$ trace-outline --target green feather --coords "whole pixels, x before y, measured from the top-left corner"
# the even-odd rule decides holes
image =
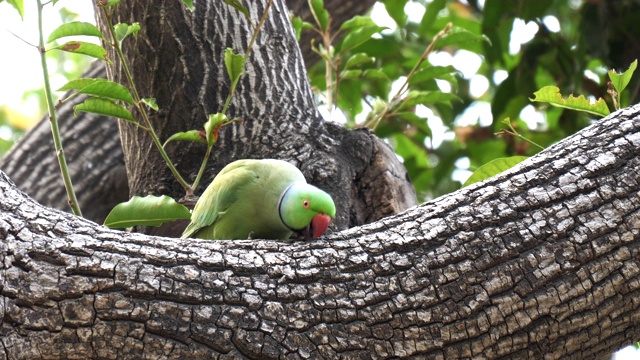
[[[287,227],[281,218],[279,206],[286,190],[294,184],[307,184],[303,174],[294,166],[284,161],[271,159],[255,160],[246,159],[233,162],[224,168],[202,194],[193,211],[190,223],[182,234],[182,238],[193,237],[207,239],[245,239],[250,238],[285,239],[290,237],[294,229]],[[321,208],[319,212],[335,217],[335,207],[329,195],[310,185],[306,185],[316,190],[324,203],[329,199],[330,204],[326,214]]]

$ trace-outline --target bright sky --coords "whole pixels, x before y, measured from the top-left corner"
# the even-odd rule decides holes
[[[10,105],[13,109],[27,116],[39,118],[42,114],[37,114],[38,108],[33,99],[31,102],[22,100],[23,93],[29,90],[38,89],[44,86],[39,54],[35,47],[28,44],[38,44],[37,6],[35,1],[24,1],[25,17],[23,22],[16,10],[6,2],[0,3],[0,46],[3,50],[0,59],[0,105]],[[50,5],[45,6],[43,12],[43,29],[45,40],[49,33],[63,22],[58,11],[63,7],[80,15],[76,20],[94,23],[92,1],[61,0],[56,3],[55,8]],[[63,85],[65,81],[64,77],[52,75],[52,86],[54,90]]]

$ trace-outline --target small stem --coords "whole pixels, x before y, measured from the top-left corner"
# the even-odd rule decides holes
[[[259,22],[255,27],[252,36],[245,52],[244,59],[245,65],[259,34],[260,30],[264,24],[268,15],[268,12],[274,0],[269,0],[266,6]],[[193,190],[197,188],[202,177],[210,156],[212,150],[213,144],[211,146],[207,145],[207,149],[204,157],[195,180],[187,192],[187,197],[193,194]],[[234,80],[236,81],[232,81],[229,93],[226,99],[221,112],[222,114],[226,114],[226,113],[240,77]]]
[[[330,120],[333,108],[334,99],[333,66],[333,61],[331,51],[331,43],[329,31],[329,26],[327,26],[327,30],[323,33],[323,44],[327,53],[325,64],[325,74],[326,88],[327,108],[329,115]]]
[[[111,38],[113,42],[113,46],[116,51],[118,57],[121,61],[121,64],[130,87],[136,108],[138,109],[143,119],[145,126],[152,138],[152,140],[160,152],[163,159],[176,179],[189,195],[193,190],[180,174],[177,170],[166,152],[162,146],[162,144],[154,130],[150,120],[144,107],[141,102],[141,99],[138,93],[129,68],[122,51],[120,43],[115,36],[110,14],[103,7],[103,12],[107,21],[107,24]]]
[[[332,64],[334,72],[335,79],[334,90],[335,92],[333,98],[333,103],[336,104],[338,103],[339,89],[340,82],[341,78],[340,77],[340,73],[339,69],[341,64],[341,56],[339,56],[334,59],[335,62]]]
[[[259,33],[263,25],[266,20],[269,10],[274,0],[269,0],[266,6],[262,16],[259,22],[255,28],[245,53],[244,57],[245,65],[247,60]],[[239,80],[239,76],[235,81],[232,81],[229,93],[226,99],[221,112],[222,114],[226,114],[227,111],[234,92],[237,86]]]
[[[452,23],[448,23],[442,30],[437,33],[418,61],[407,76],[406,80],[391,100],[379,115],[374,117],[368,124],[363,124],[374,130],[381,121],[383,119],[387,116],[389,111],[397,104],[407,89],[410,81],[417,71],[422,63],[426,60],[429,55],[433,50],[437,41],[449,32],[453,26]]]
[[[433,50],[438,40],[448,33],[452,27],[452,23],[448,23],[442,30],[435,35],[432,41],[424,52],[419,60],[415,65],[407,77],[404,83],[394,98],[402,96],[411,79],[419,68],[422,63],[426,60],[428,56]]]
[[[82,214],[73,187],[62,145],[55,107],[52,95],[46,58],[44,43],[42,24],[42,15],[43,5],[41,0],[37,0],[38,10],[38,20],[39,42],[38,48],[40,55],[44,81],[44,86],[51,128],[56,154],[63,179],[68,198],[68,201],[73,213],[77,216],[82,216]]]
[[[510,125],[509,125],[512,130],[502,130],[494,134],[497,135],[508,134],[514,136],[531,144],[538,147],[542,150],[546,149],[544,147],[525,137],[520,134]]]
[[[251,39],[247,49],[245,53],[245,58],[248,58],[249,55],[260,31],[263,25],[266,20],[268,13],[269,10],[273,2],[273,0],[269,0],[266,6],[262,16],[259,22],[255,28]]]
[[[615,89],[612,82],[610,80],[607,85],[608,85],[608,87],[607,91],[612,98],[613,103],[615,111],[620,109],[620,95]]]
[[[191,187],[192,189],[196,189],[200,181],[205,169],[209,159],[211,153],[212,147],[213,146],[207,146],[207,150],[204,157],[201,165],[196,178],[192,186]]]

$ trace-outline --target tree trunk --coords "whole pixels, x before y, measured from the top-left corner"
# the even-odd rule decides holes
[[[75,98],[61,106],[58,115],[65,152],[73,181],[84,216],[93,221],[102,223],[111,209],[119,203],[128,200],[129,194],[123,155],[116,122],[111,118],[80,112],[77,117],[73,113],[73,106],[80,102],[81,98]],[[59,172],[52,142],[48,118],[45,117],[20,139],[4,157],[0,158],[0,168],[24,191],[43,205],[69,211],[68,201]],[[371,8],[375,0],[352,2],[344,2],[340,0],[327,0],[324,5],[332,15],[331,29],[335,32],[343,22],[355,15],[363,14]],[[312,32],[304,31],[299,43],[306,66],[311,67],[318,59],[310,47]],[[307,21],[313,21],[311,12],[305,2],[294,0],[286,0],[292,12]],[[97,60],[83,76],[93,78],[106,77],[104,63]],[[362,223],[364,215],[353,220]]]
[[[389,147],[368,131],[349,131],[337,124],[324,121],[318,113],[289,18],[288,11],[283,1],[275,1],[262,27],[246,67],[247,75],[242,77],[230,103],[227,115],[231,118],[239,117],[244,121],[223,128],[202,183],[208,184],[218,171],[232,160],[246,158],[276,158],[288,160],[298,166],[309,181],[333,195],[338,210],[334,223],[335,229],[342,229],[399,212],[418,202],[406,172]],[[191,13],[179,2],[156,3],[156,2],[123,2],[115,8],[114,23],[139,21],[143,29],[136,38],[128,39],[123,51],[141,97],[155,97],[161,111],[150,113],[150,120],[162,142],[174,133],[201,128],[209,115],[221,111],[229,92],[230,84],[223,58],[225,49],[232,48],[237,53],[245,53],[252,35],[252,30],[243,14],[223,2],[209,0]],[[178,198],[185,195],[154,146],[149,134],[133,124],[122,120],[120,127],[129,187],[131,195],[163,194]],[[168,152],[181,174],[189,174],[188,181],[194,180],[205,151],[203,144],[180,143],[168,145]],[[114,65],[106,67],[109,79],[125,84],[127,79],[114,51],[108,54]],[[265,8],[266,2],[248,2],[248,9],[256,24]],[[184,229],[177,227],[148,230],[153,233],[177,237]],[[98,24],[103,32],[107,32],[106,22],[99,11]]]
[[[0,172],[0,337],[0,359],[73,358],[365,358],[379,359],[415,356],[426,358],[516,358],[577,359],[602,358],[640,337],[640,105],[609,116],[496,177],[368,225],[340,232],[313,242],[243,241],[211,241],[162,238],[110,230],[72,215],[46,209],[18,191],[6,176]]]

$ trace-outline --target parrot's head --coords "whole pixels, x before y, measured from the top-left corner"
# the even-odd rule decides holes
[[[326,230],[332,218],[334,218],[336,210],[335,205],[330,195],[312,185],[302,182],[295,182],[287,188],[281,197],[279,205],[279,212],[282,222],[290,229],[303,235],[305,239],[316,238],[322,235]]]

